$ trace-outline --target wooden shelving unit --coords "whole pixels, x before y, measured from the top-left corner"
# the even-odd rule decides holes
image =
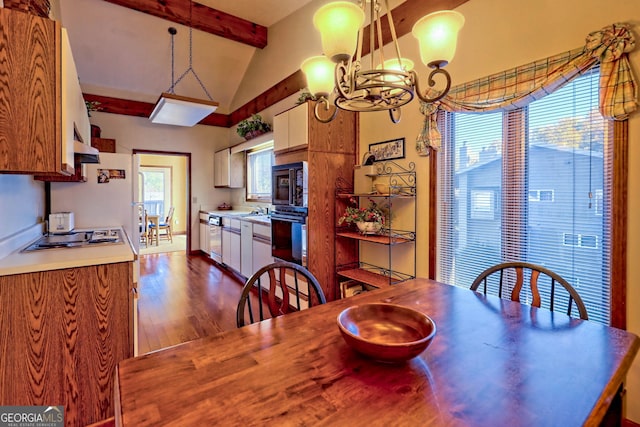
[[[362,234],[350,226],[336,226],[335,235],[336,246],[341,245],[345,241],[351,241],[356,242],[357,262],[353,262],[353,256],[340,259],[340,251],[336,250],[336,274],[338,282],[355,281],[369,287],[379,288],[393,285],[414,278],[416,274],[416,252],[415,248],[416,232],[415,220],[416,216],[416,180],[415,165],[412,161],[406,168],[393,161],[386,161],[375,164],[377,173],[372,179],[387,184],[391,190],[389,194],[379,194],[374,192],[362,193],[354,193],[350,183],[339,179],[336,183],[335,199],[336,218],[340,217],[343,211],[355,198],[358,202],[370,199],[384,203],[388,206],[389,216],[384,228],[376,234]],[[361,245],[377,245],[386,246],[388,257],[384,266],[363,262],[360,258]],[[412,272],[402,272],[394,269],[394,248],[399,245],[412,245],[413,259]],[[394,210],[398,208],[398,204],[400,209],[412,210],[412,223],[408,229],[399,229],[394,222]],[[404,228],[408,228],[405,220]]]

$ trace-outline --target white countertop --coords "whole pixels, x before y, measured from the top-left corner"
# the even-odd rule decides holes
[[[121,244],[105,244],[72,248],[59,248],[33,251],[29,252],[20,252],[23,248],[28,246],[33,240],[26,243],[18,249],[0,260],[0,276],[70,268],[130,261],[134,261],[137,257],[130,239],[123,228],[119,228],[125,241]],[[87,230],[104,229],[105,227],[96,227]],[[112,229],[115,227],[106,227]]]

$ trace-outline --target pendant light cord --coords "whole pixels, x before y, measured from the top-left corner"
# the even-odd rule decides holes
[[[168,31],[171,35],[171,85],[167,92],[175,94],[174,89],[177,84],[190,72],[191,72],[210,101],[213,101],[213,99],[200,79],[193,68],[192,64],[193,56],[193,52],[192,45],[193,47],[192,26],[192,18],[193,0],[190,1],[189,20],[189,66],[181,76],[176,80],[174,80],[174,38],[177,31],[174,27],[170,27]]]

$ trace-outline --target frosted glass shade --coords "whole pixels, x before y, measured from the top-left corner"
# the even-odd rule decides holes
[[[382,68],[386,70],[403,71],[407,71],[405,72],[411,71],[414,67],[414,63],[412,60],[405,58],[400,58],[400,61],[396,58],[385,60]]]
[[[454,11],[440,11],[426,15],[415,23],[411,32],[419,42],[419,47],[421,59],[424,64],[432,67],[436,64],[443,66],[450,62],[453,58],[455,54],[458,33],[464,24],[464,16],[458,12]]]
[[[316,28],[321,34],[323,52],[325,56],[336,62],[347,60],[353,56],[357,47],[358,33],[363,24],[365,19],[365,15],[362,9],[355,4],[347,1],[337,1],[325,5],[318,9],[314,15],[313,21]]]
[[[154,109],[149,118],[154,123],[165,124],[192,127],[217,109],[218,103],[213,101],[208,101],[191,98],[168,93],[162,93],[156,104]]]
[[[326,96],[334,90],[334,71],[335,67],[334,63],[325,56],[315,56],[307,59],[301,64],[301,69],[305,74],[309,91],[314,95],[319,96]]]

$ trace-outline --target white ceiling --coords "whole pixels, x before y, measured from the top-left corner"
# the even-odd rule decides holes
[[[189,28],[157,17],[100,0],[59,0],[62,24],[67,29],[83,92],[150,102],[155,102],[160,93],[171,87],[171,53],[169,27],[177,28],[174,51],[175,57],[174,76],[176,80],[189,68]],[[192,63],[193,69],[213,99],[221,104],[217,112],[225,114],[230,113],[230,106],[256,48],[197,30],[193,30],[193,48]],[[309,3],[312,0],[197,0],[204,5],[268,27]],[[175,94],[206,99],[206,94],[190,72],[175,87]]]

